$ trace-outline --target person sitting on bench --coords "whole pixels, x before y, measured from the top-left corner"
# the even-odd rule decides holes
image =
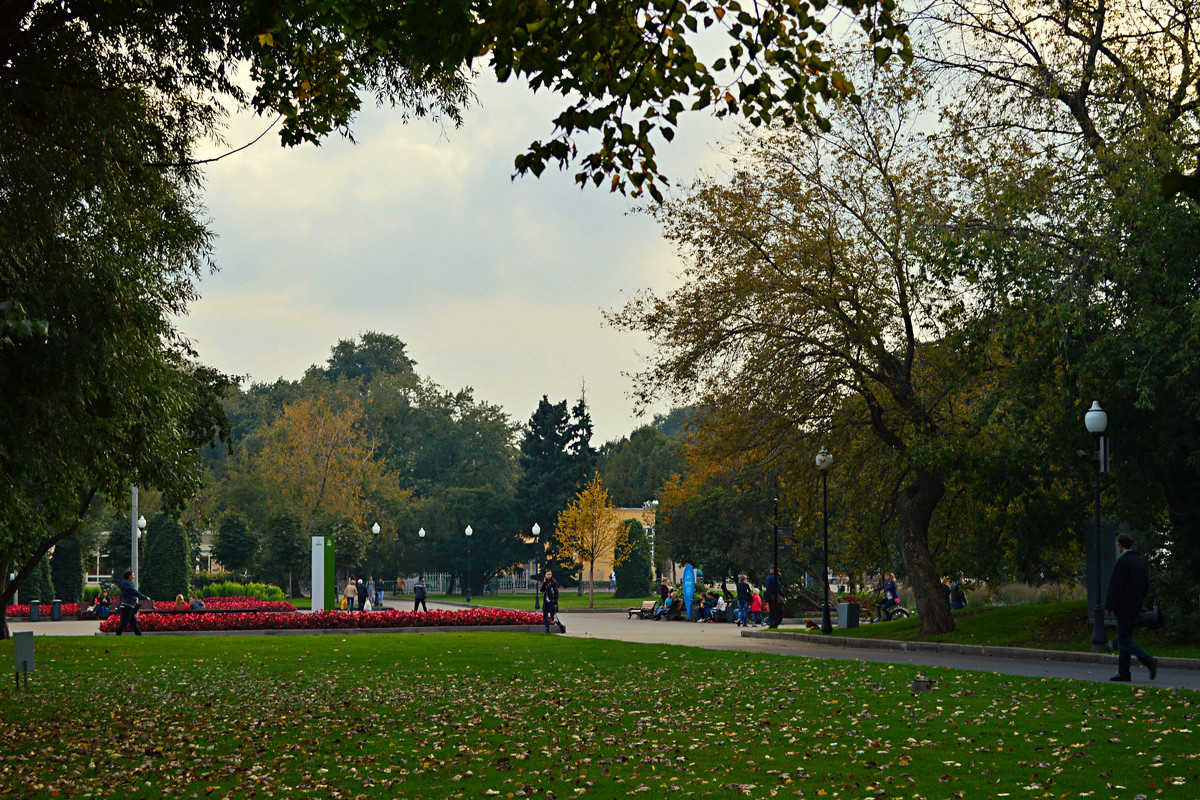
[[[655,621],[665,616],[669,619],[674,605],[676,611],[675,615],[678,616],[677,612],[677,608],[679,604],[673,588],[663,600],[663,605],[655,612],[654,617]]]

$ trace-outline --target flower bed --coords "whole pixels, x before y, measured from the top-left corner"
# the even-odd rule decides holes
[[[436,610],[428,612],[415,612],[392,610],[356,613],[337,611],[287,614],[252,612],[214,615],[185,613],[169,615],[146,614],[139,616],[139,627],[146,632],[169,631],[282,630],[310,630],[341,629],[541,625],[542,616],[533,612],[486,608],[471,608],[460,610]],[[100,625],[101,632],[115,632],[120,619],[115,614]]]
[[[238,610],[277,613],[284,612],[293,613],[297,611],[295,605],[285,601],[266,601],[253,597],[242,596],[238,597],[221,597],[205,598],[206,609],[217,610]],[[7,615],[9,619],[28,618],[30,611],[29,604],[20,604],[7,606]],[[62,617],[78,617],[79,603],[67,603],[62,605]],[[155,611],[174,612],[175,604],[174,600],[154,602]],[[50,620],[51,604],[43,603],[40,607],[40,617],[44,620]],[[81,619],[94,619],[96,615],[85,611]]]
[[[7,607],[7,617],[11,619],[14,618],[29,617],[30,613],[30,606],[27,604],[14,604]],[[75,616],[78,611],[78,603],[68,603],[62,605],[62,616]],[[40,616],[45,619],[49,619],[52,611],[52,604],[43,602],[40,606]]]

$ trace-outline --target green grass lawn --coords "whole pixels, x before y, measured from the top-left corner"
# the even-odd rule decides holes
[[[1200,795],[1200,693],[1150,687],[1023,678],[929,668],[830,661],[525,634],[474,634],[248,637],[38,638],[36,671],[28,688],[0,688],[0,797],[237,798],[721,797],[941,798],[1194,798]],[[910,683],[920,673],[937,681],[933,692],[912,693]],[[11,659],[12,642],[0,642],[0,659]]]
[[[835,630],[833,635],[913,641],[935,641],[960,644],[1017,647],[1073,651],[1090,651],[1092,628],[1084,599],[1065,602],[971,608],[953,612],[956,630],[949,634],[928,637],[920,636],[920,619],[914,618],[884,623],[865,624],[845,631]],[[1151,655],[1200,658],[1200,645],[1172,643],[1166,640],[1160,631],[1137,630],[1135,638]],[[1115,629],[1109,629],[1109,639],[1115,643]]]

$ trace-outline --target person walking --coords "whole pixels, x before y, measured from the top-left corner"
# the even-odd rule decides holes
[[[783,607],[785,599],[782,582],[779,574],[776,569],[772,567],[767,578],[764,589],[769,603],[769,621],[768,628],[777,629],[783,618]]]
[[[561,633],[566,633],[566,628],[558,616],[559,587],[557,582],[554,578],[551,570],[547,570],[539,590],[543,598],[542,608],[545,630],[548,634],[552,620],[559,628]]]
[[[139,600],[152,600],[147,596],[138,591],[133,582],[134,574],[133,570],[127,570],[118,585],[120,592],[120,603],[119,607],[120,621],[115,635],[120,636],[126,628],[130,628],[137,637],[142,635],[137,619],[139,607]]]
[[[751,600],[751,591],[746,574],[739,574],[736,586],[737,618],[737,623],[739,627],[748,626]]]
[[[358,609],[360,612],[365,610],[367,598],[367,587],[365,581],[361,578],[357,580],[356,587],[356,591],[358,602]]]
[[[357,597],[357,586],[355,577],[351,574],[344,591],[344,599],[346,602],[346,610],[351,612],[355,610],[355,606]]]
[[[413,609],[414,613],[420,609],[427,612],[428,610],[426,603],[427,592],[427,588],[422,576],[419,576],[417,581],[413,584],[414,600],[414,605]]]
[[[963,587],[965,579],[964,572],[959,571],[956,578],[950,585],[950,606],[952,610],[960,610],[967,608],[967,598]]]
[[[1120,555],[1115,564],[1111,575],[1104,608],[1117,617],[1117,637],[1119,650],[1117,674],[1110,681],[1131,681],[1131,658],[1135,656],[1148,670],[1150,679],[1154,680],[1157,675],[1158,661],[1146,653],[1132,638],[1136,618],[1141,611],[1150,587],[1149,573],[1144,557],[1134,549],[1134,539],[1129,534],[1121,533],[1116,540]]]

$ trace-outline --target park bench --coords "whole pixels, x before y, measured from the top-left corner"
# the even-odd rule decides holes
[[[649,619],[653,617],[656,604],[653,600],[642,601],[641,607],[628,609],[628,618],[632,619],[636,613],[638,619]]]

